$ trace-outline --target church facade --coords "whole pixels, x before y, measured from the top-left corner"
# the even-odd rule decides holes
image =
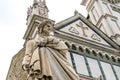
[[[85,6],[89,14],[87,18],[83,16],[77,11],[74,12],[74,15],[62,21],[55,24],[54,29],[54,36],[63,40],[67,46],[68,46],[69,50],[67,54],[67,57],[70,63],[78,75],[80,76],[81,80],[120,80],[120,0],[82,0],[81,4]],[[26,80],[27,76],[27,72],[23,71],[22,68],[22,62],[24,55],[26,42],[37,37],[37,27],[42,21],[47,20],[54,22],[54,21],[48,18],[48,8],[47,8],[45,0],[39,0],[41,1],[34,0],[33,4],[32,6],[28,8],[27,23],[28,28],[27,29],[23,38],[24,39],[25,39],[24,47],[13,57],[8,73],[6,80]]]

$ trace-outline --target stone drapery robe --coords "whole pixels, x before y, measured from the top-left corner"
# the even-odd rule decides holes
[[[29,65],[29,69],[27,69],[29,75],[28,78],[31,77],[35,77],[40,79],[38,80],[79,80],[79,77],[75,72],[69,63],[67,59],[66,54],[68,50],[67,46],[65,45],[63,41],[60,40],[50,36],[46,36],[48,37],[42,37],[37,40],[31,40],[27,42],[26,47],[25,58],[24,56],[22,65],[27,65],[25,64]],[[32,78],[31,80],[33,80]]]

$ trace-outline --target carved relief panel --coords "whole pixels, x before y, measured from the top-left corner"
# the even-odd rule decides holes
[[[63,28],[59,30],[66,32],[70,34],[72,34],[76,36],[84,38],[90,40],[100,43],[108,45],[110,45],[104,40],[95,32],[88,26],[80,20],[78,20],[74,22],[70,24],[69,24]]]

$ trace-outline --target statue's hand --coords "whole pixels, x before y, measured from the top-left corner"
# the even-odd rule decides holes
[[[27,64],[23,64],[25,65],[22,65],[23,70],[28,71],[29,69],[29,65]]]
[[[40,42],[37,42],[37,46],[44,47],[46,46],[47,42],[47,38],[41,38]]]

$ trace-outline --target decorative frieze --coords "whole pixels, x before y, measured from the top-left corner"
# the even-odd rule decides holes
[[[115,55],[115,53],[108,53],[108,52],[97,49],[93,48],[83,45],[71,42],[67,41],[64,41],[67,46],[68,46],[69,50],[72,50],[78,53],[79,55],[79,53],[86,54],[90,56],[96,57],[97,58],[101,58],[102,60],[109,61],[116,63],[120,63],[120,57],[115,57],[119,55]]]
[[[111,5],[111,8],[115,11],[119,12],[120,14],[120,7]]]
[[[113,4],[118,3],[120,2],[120,0],[108,0],[109,2]]]

